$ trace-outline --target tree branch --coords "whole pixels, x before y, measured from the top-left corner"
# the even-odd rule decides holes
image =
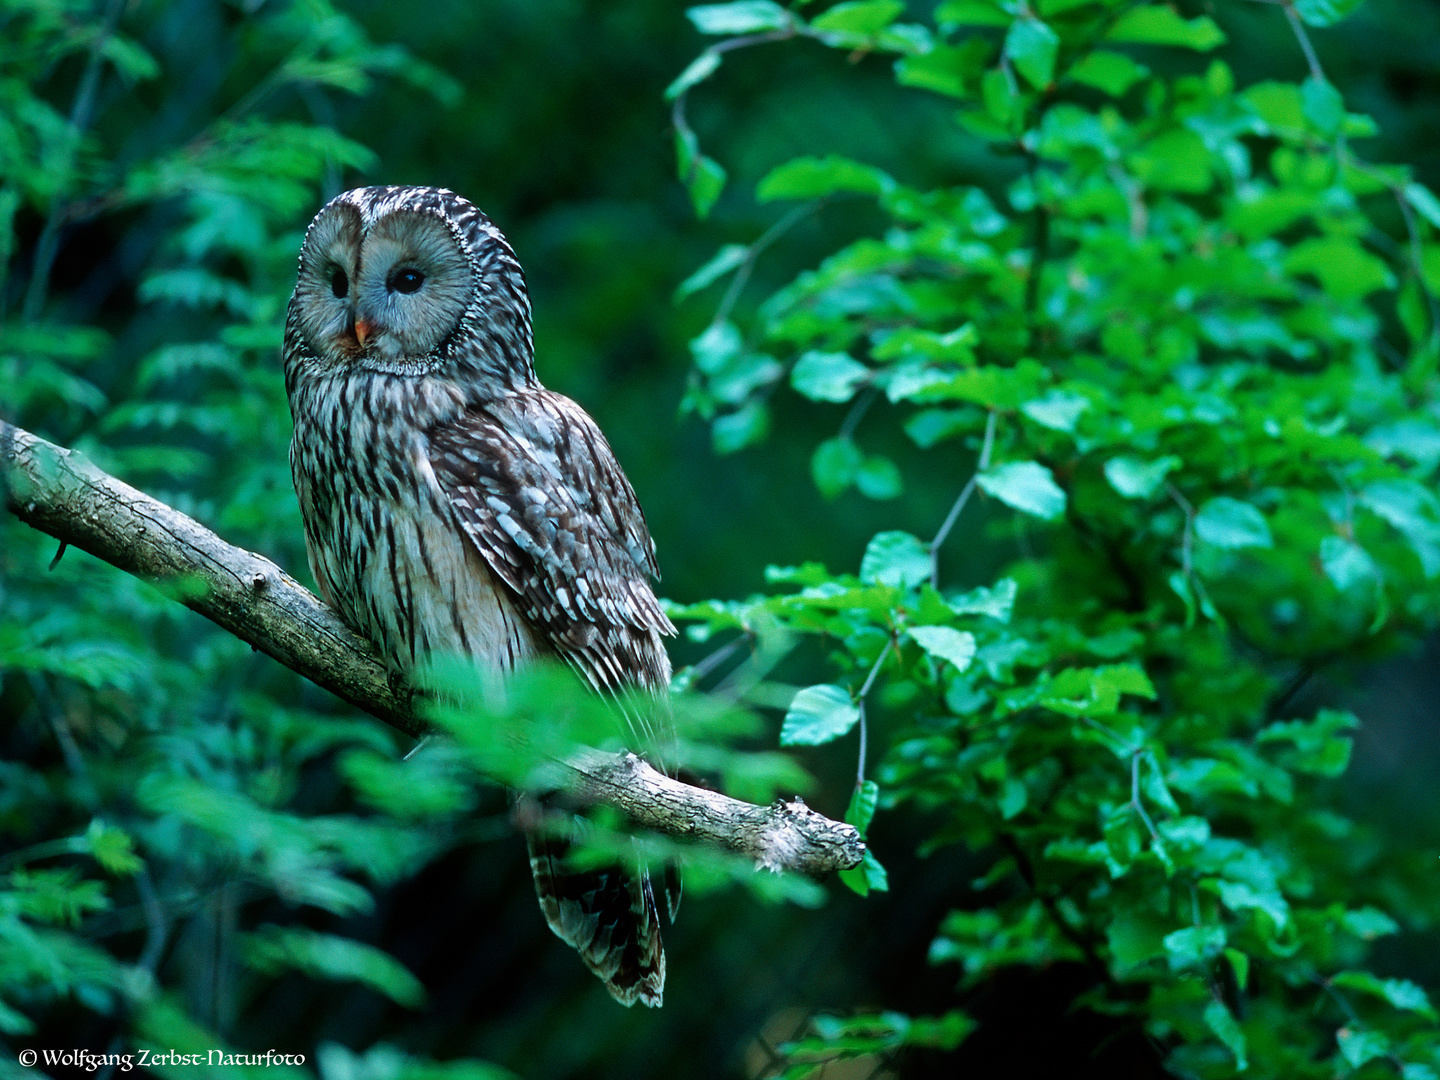
[[[103,472],[81,455],[0,421],[0,488],[7,508],[26,524],[173,593],[183,604],[348,702],[414,737],[428,733],[413,691],[394,682],[372,648],[348,628],[325,604],[267,558],[228,544],[201,524]],[[865,849],[855,828],[813,812],[800,799],[760,807],[668,778],[632,754],[612,755],[584,747],[566,762],[575,776],[573,792],[584,800],[614,805],[641,827],[714,845],[754,859],[758,867],[817,875],[860,864]]]

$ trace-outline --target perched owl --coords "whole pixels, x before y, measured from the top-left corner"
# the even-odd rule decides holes
[[[346,192],[322,207],[307,231],[286,323],[283,358],[294,427],[291,458],[312,571],[327,601],[402,674],[413,672],[435,654],[460,654],[502,672],[544,655],[564,658],[600,692],[636,686],[663,693],[671,672],[662,637],[675,634],[649,583],[658,576],[653,544],[633,490],[596,424],[576,403],[543,387],[534,373],[530,306],[521,266],[502,233],[472,204],[446,189],[371,186]],[[656,904],[648,877],[616,870],[567,873],[554,843],[531,836],[531,863],[542,909],[553,932],[574,947],[620,1003],[660,1005],[666,971]]]

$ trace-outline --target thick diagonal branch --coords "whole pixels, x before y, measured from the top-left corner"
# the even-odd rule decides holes
[[[229,544],[196,521],[102,471],[82,456],[0,421],[0,485],[7,508],[28,525],[171,592],[187,606],[341,698],[413,736],[427,732],[411,692],[394,684],[371,647],[347,628],[328,607],[270,560]],[[614,805],[642,827],[714,845],[753,858],[759,866],[817,874],[860,864],[865,849],[854,827],[822,817],[798,800],[760,807],[667,778],[634,756],[585,750],[566,761],[575,774],[574,793],[588,800]]]

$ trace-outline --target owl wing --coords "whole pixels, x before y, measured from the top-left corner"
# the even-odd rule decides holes
[[[668,685],[670,666],[660,637],[677,633],[656,599],[649,580],[658,577],[653,545],[635,494],[598,427],[578,405],[564,397],[541,389],[473,407],[458,419],[429,431],[429,463],[457,521],[494,573],[513,593],[517,608],[557,653],[578,668],[597,689],[617,690],[630,684],[658,690]]]
[[[670,669],[660,636],[676,633],[648,582],[658,575],[652,542],[634,493],[598,427],[574,402],[546,390],[470,410],[461,419],[429,431],[429,465],[459,524],[497,577],[510,589],[519,610],[558,654],[581,670],[597,689],[614,691],[631,684],[658,690],[668,685]],[[656,904],[647,870],[631,873],[617,867],[572,872],[565,863],[566,841],[527,829],[532,870],[542,910],[553,933],[575,948],[621,1004],[661,1005],[665,980],[665,962]]]

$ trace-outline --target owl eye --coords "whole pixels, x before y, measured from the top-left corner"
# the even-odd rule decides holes
[[[390,290],[406,294],[411,294],[419,290],[425,279],[424,273],[412,268],[405,268],[395,273],[387,283]]]
[[[334,297],[342,299],[346,297],[348,293],[348,279],[344,271],[337,267],[333,269],[330,279],[330,286]]]

